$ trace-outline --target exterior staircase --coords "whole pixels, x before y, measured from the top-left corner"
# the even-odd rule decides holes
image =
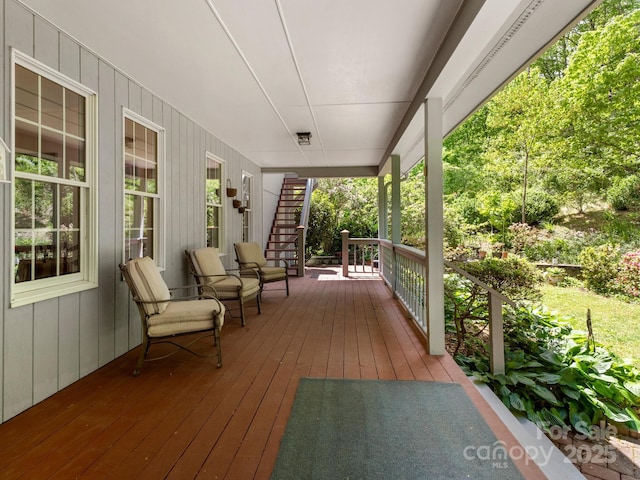
[[[265,259],[285,259],[289,265],[289,275],[298,276],[298,259],[297,248],[298,236],[297,227],[302,224],[306,227],[308,215],[308,208],[304,208],[305,202],[309,202],[312,186],[315,181],[294,177],[284,177],[277,207],[265,252]]]

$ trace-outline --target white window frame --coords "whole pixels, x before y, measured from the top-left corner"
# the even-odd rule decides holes
[[[98,287],[98,227],[99,219],[97,174],[98,156],[98,98],[97,93],[16,49],[11,49],[11,98],[10,102],[11,144],[15,146],[16,110],[15,112],[16,90],[15,68],[19,65],[85,98],[85,181],[72,181],[57,177],[50,177],[24,172],[15,172],[15,147],[11,158],[12,183],[11,196],[11,265],[15,264],[15,194],[16,178],[47,181],[62,185],[72,185],[80,188],[81,203],[80,212],[81,217],[79,237],[81,242],[80,255],[80,272],[17,283],[11,268],[11,304],[12,308]]]
[[[240,192],[242,197],[241,199],[242,205],[245,209],[243,214],[242,225],[243,241],[251,242],[253,238],[253,221],[252,208],[254,201],[254,176],[250,173],[242,169],[241,176]],[[249,204],[245,206],[244,191],[244,178],[249,178],[250,185],[249,186]],[[244,232],[245,218],[247,223],[247,235],[244,239]]]
[[[125,203],[126,195],[131,194],[154,198],[155,200],[153,221],[154,225],[154,231],[153,260],[160,270],[164,270],[166,263],[166,232],[165,209],[165,184],[166,130],[161,126],[123,106],[122,113],[122,168],[123,175],[121,179],[123,215],[122,220],[122,261],[125,262],[130,259],[124,258],[126,249],[125,222]],[[125,118],[130,120],[156,132],[157,136],[157,194],[150,194],[126,189],[125,141]]]
[[[218,245],[219,253],[222,255],[226,254],[225,230],[226,222],[226,210],[223,199],[225,198],[226,184],[226,162],[219,157],[208,151],[205,152],[205,171],[204,175],[205,187],[205,213],[204,217],[205,229],[205,233],[204,244],[208,246],[208,233],[207,208],[211,205],[220,208],[220,214],[219,218],[220,226],[218,234]],[[208,203],[206,188],[208,164],[209,161],[214,161],[220,165],[220,192],[219,196],[220,200],[220,204]]]

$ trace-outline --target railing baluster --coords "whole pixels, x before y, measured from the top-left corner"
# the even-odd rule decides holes
[[[489,336],[490,350],[489,348],[490,358],[490,369],[493,374],[505,374],[505,368],[504,344],[503,321],[502,311],[503,303],[499,297],[489,291],[489,315],[490,321]]]

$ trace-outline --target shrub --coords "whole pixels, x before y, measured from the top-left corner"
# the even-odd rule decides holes
[[[615,179],[611,187],[607,190],[606,195],[607,201],[614,210],[618,211],[627,210],[632,207],[638,205],[640,198],[640,177],[633,175]]]
[[[479,210],[479,203],[477,199],[464,194],[458,196],[452,201],[450,203],[451,208],[459,213],[466,223],[479,226],[488,222],[488,216],[481,214]]]
[[[554,197],[548,193],[544,191],[536,189],[530,189],[527,193],[525,208],[526,223],[536,225],[545,222],[552,221],[555,216],[559,213],[560,209],[558,203]],[[517,210],[512,218],[513,222],[521,221],[522,192],[515,191],[515,194],[519,196],[517,199]]]
[[[579,264],[579,256],[583,249],[589,246],[598,246],[607,243],[607,238],[599,232],[592,229],[586,232],[580,231],[575,231],[560,227],[556,227],[550,232],[544,232],[538,231],[540,240],[534,244],[525,247],[525,256],[531,261],[550,261],[555,258],[560,263]]]
[[[321,192],[314,192],[310,208],[308,226],[309,226],[306,237],[306,248],[310,254],[321,252],[328,253],[333,253],[333,245],[335,233],[337,229],[336,220],[337,214],[333,205],[328,197]]]
[[[457,344],[454,354],[460,349],[466,352],[477,350],[481,352],[485,351],[485,346],[478,339],[486,329],[488,322],[488,296],[485,290],[464,277],[457,274],[447,274],[445,278],[445,321],[450,325],[450,330],[455,332]],[[541,280],[541,276],[537,269],[523,259],[515,257],[505,259],[489,258],[481,261],[460,263],[459,266],[489,286],[515,301],[521,302],[538,300],[540,296],[539,284]]]
[[[622,294],[635,299],[640,298],[640,250],[633,252],[629,252],[623,255],[620,261],[618,274],[616,280],[616,289]]]
[[[610,244],[607,244],[596,247],[586,247],[579,256],[579,260],[582,266],[582,275],[587,287],[595,292],[603,294],[612,293],[615,287],[614,282],[617,276],[618,270],[618,264],[620,256],[618,248]]]
[[[490,258],[477,262],[470,262],[460,265],[469,273],[514,301],[518,302],[527,301],[534,301],[540,299],[540,292],[539,287],[542,278],[540,272],[531,263],[524,259],[515,256],[511,256],[506,259]]]
[[[443,220],[444,224],[443,237],[444,235],[445,248],[454,248],[460,246],[464,241],[468,227],[459,211],[456,210],[445,205],[444,210],[444,215]]]
[[[536,244],[537,240],[536,232],[532,227],[527,224],[519,223],[515,223],[507,227],[510,235],[510,241],[511,247],[514,253],[519,254],[523,253],[527,247],[531,247]]]

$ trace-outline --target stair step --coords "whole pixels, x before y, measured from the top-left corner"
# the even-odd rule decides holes
[[[269,237],[265,251],[265,258],[268,260],[275,260],[282,259],[290,262],[289,272],[293,275],[297,275],[297,250],[296,246],[298,239],[298,228],[299,224],[296,219],[296,215],[304,204],[307,187],[307,179],[295,177],[286,177],[283,181],[277,207]]]
[[[305,178],[295,177],[291,176],[289,177],[285,177],[284,179],[284,183],[295,183],[302,184],[306,185],[307,181],[307,179]]]

